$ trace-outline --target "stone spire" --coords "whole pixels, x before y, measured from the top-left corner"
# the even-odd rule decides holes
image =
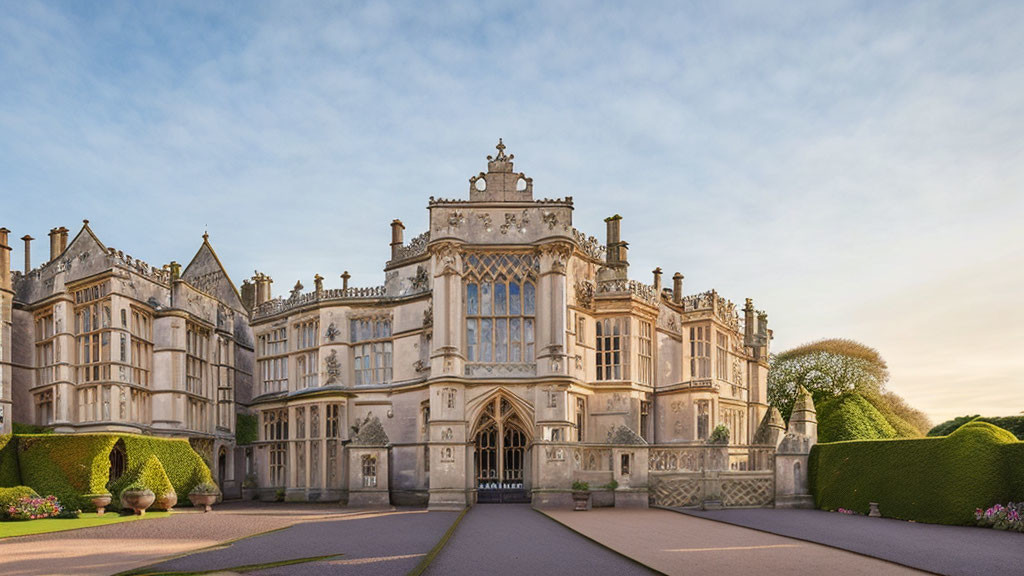
[[[778,446],[785,433],[785,422],[779,411],[776,407],[771,407],[765,414],[760,423],[755,433],[753,440],[753,444]]]
[[[812,439],[812,444],[817,442],[817,428],[816,411],[812,395],[806,388],[801,385],[798,389],[797,398],[794,404],[789,423],[788,432],[805,436]]]

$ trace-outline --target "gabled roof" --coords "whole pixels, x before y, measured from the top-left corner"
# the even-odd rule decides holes
[[[81,240],[83,242],[93,241],[98,247],[103,255],[107,253],[107,247],[99,239],[91,229],[88,220],[83,220],[83,226],[77,235],[70,241],[62,252],[53,260],[60,260],[61,257],[72,249]]]
[[[202,244],[181,275],[181,279],[200,291],[205,292],[216,298],[240,312],[245,312],[245,308],[242,302],[241,296],[236,286],[231,280],[226,270],[209,241],[209,235],[204,232]]]

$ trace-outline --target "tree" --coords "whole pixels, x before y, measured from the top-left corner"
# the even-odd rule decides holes
[[[799,387],[803,386],[811,392],[816,404],[851,391],[872,395],[881,395],[889,376],[887,364],[877,350],[858,342],[847,339],[827,339],[805,344],[770,357],[771,368],[768,377],[768,403],[778,408],[787,422]]]

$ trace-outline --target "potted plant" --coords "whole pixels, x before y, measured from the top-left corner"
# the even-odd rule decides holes
[[[178,500],[176,492],[172,489],[160,495],[155,501],[154,508],[159,510],[170,511],[176,505]]]
[[[98,493],[96,494],[85,494],[83,497],[90,500],[91,504],[95,507],[98,516],[104,515],[106,507],[109,506],[112,501],[112,495],[108,493]]]
[[[248,474],[242,484],[242,500],[255,500],[258,495],[258,486],[256,474]]]
[[[590,492],[589,483],[577,480],[572,483],[572,496],[574,503],[574,511],[586,511],[588,508],[590,497]]]
[[[123,489],[120,495],[120,503],[122,508],[133,510],[136,515],[144,515],[145,511],[154,503],[155,499],[154,493],[143,485],[137,483],[133,483]]]
[[[189,499],[193,505],[198,508],[203,506],[204,512],[208,512],[212,510],[212,506],[216,501],[220,493],[219,488],[214,484],[210,482],[203,482],[195,486],[189,493]]]

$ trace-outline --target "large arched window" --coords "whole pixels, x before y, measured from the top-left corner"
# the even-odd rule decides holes
[[[467,358],[468,362],[497,363],[527,363],[535,361],[535,340],[534,331],[536,287],[530,280],[524,281],[517,276],[508,279],[502,275],[490,282],[470,282],[466,284],[466,318]]]

